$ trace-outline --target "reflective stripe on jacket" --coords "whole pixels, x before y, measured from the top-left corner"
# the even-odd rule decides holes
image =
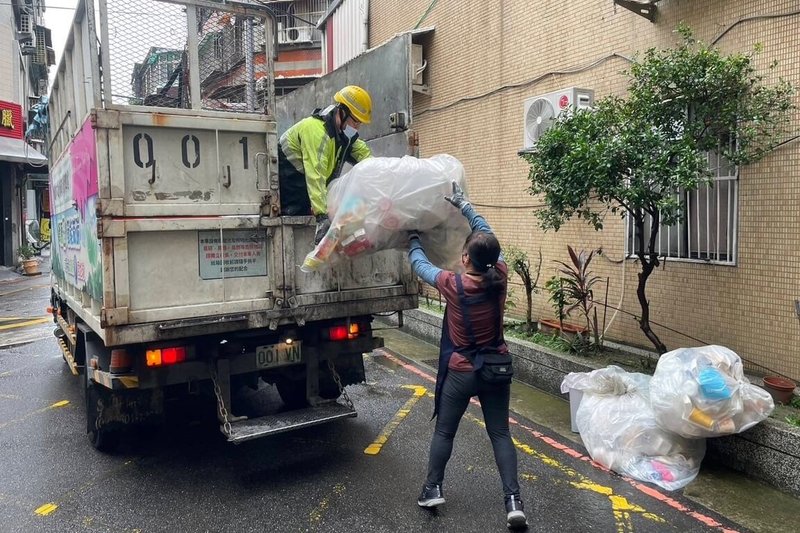
[[[280,137],[279,146],[282,157],[280,163],[287,163],[291,165],[297,174],[285,171],[289,169],[281,169],[281,179],[304,179],[311,210],[314,215],[327,213],[327,186],[330,181],[337,178],[345,161],[354,164],[371,156],[371,152],[367,144],[356,135],[352,141],[341,133],[337,135],[334,123],[335,110],[324,115],[315,114],[296,123]],[[282,204],[287,205],[296,203],[296,199],[282,198]]]

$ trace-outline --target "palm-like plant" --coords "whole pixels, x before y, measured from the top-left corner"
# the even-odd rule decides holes
[[[599,346],[599,337],[596,308],[594,306],[594,299],[593,288],[595,284],[601,281],[601,277],[596,276],[588,269],[595,251],[587,252],[583,249],[578,253],[568,244],[568,250],[572,265],[561,261],[555,261],[564,267],[558,270],[562,275],[561,282],[567,305],[563,314],[568,315],[577,309],[581,311],[586,322],[587,331],[593,331],[595,344]],[[589,318],[593,311],[593,321]]]

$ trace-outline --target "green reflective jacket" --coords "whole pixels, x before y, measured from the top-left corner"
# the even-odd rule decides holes
[[[354,164],[371,156],[371,151],[365,142],[356,136],[353,141],[349,141],[343,134],[336,135],[332,112],[325,115],[313,115],[297,122],[282,135],[279,141],[281,150],[286,159],[298,172],[304,176],[312,211],[314,215],[327,213],[327,187],[329,180],[337,178],[343,159]]]

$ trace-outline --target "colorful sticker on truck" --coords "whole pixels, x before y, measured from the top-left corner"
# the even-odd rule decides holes
[[[50,189],[52,212],[51,230],[52,270],[58,279],[74,286],[102,303],[102,265],[101,244],[97,236],[97,219],[95,207],[98,195],[98,175],[95,134],[91,122],[88,118],[65,152],[51,171],[51,185]]]

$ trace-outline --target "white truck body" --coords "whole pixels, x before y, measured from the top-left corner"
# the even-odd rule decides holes
[[[299,266],[313,246],[314,218],[280,216],[277,164],[277,129],[273,83],[274,20],[263,6],[237,2],[219,3],[203,0],[187,0],[182,5],[146,0],[81,0],[50,97],[53,310],[65,358],[74,372],[86,374],[88,429],[97,448],[116,430],[114,417],[92,417],[97,397],[116,390],[149,392],[130,399],[127,409],[141,414],[159,400],[159,387],[248,373],[276,383],[288,380],[286,366],[314,367],[314,371],[292,375],[293,383],[308,384],[307,398],[314,407],[318,361],[333,361],[335,353],[359,354],[378,344],[367,325],[370,315],[417,307],[417,284],[402,251],[388,251],[362,256],[317,273],[301,273]],[[317,334],[336,322],[362,324],[361,338],[352,338],[351,349],[325,350]],[[168,380],[149,365],[148,350],[176,342],[186,349],[186,362],[170,368]],[[303,357],[268,365],[262,358],[286,334],[304,339]],[[207,343],[259,336],[261,340],[244,344],[240,354],[206,349]],[[136,42],[162,33],[157,25],[170,24],[172,45]],[[124,14],[137,11],[142,20],[126,34]],[[130,57],[130,49],[147,51],[145,57]],[[407,143],[396,140],[387,145],[404,149]],[[130,363],[114,369],[114,358]],[[226,34],[240,40],[232,49]],[[231,401],[224,383],[221,399]],[[375,115],[393,112],[376,106]],[[158,23],[149,29],[147,13]],[[157,77],[156,87],[141,89]],[[239,55],[226,59],[225,49]],[[393,134],[404,141],[405,130]],[[127,49],[125,40],[138,43]]]

